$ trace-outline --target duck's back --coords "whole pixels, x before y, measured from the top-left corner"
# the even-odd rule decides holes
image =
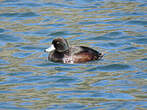
[[[74,63],[81,63],[93,60],[97,60],[101,58],[102,56],[102,54],[95,50],[91,48],[82,46],[75,46],[77,47],[73,47],[70,49],[70,53],[72,54],[70,54]]]

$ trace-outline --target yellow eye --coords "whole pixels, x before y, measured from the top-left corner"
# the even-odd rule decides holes
[[[57,42],[57,44],[60,44],[60,42]]]

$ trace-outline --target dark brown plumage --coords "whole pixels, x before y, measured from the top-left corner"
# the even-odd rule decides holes
[[[78,63],[82,63],[94,60],[98,60],[102,58],[103,56],[103,54],[91,48],[83,46],[69,46],[69,45],[66,39],[61,38],[57,38],[53,40],[52,44],[53,50],[51,49],[50,48],[45,50],[46,52],[50,52],[48,59],[55,62],[70,63],[68,64]]]

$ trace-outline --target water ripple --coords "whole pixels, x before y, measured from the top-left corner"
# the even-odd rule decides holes
[[[147,5],[145,0],[125,0],[127,1],[121,0],[116,1],[108,0],[58,0],[54,1],[42,0],[1,0],[0,3],[0,56],[0,108],[5,110],[8,109],[20,109],[24,110],[33,109],[63,109],[84,110],[111,109],[115,110],[120,109],[130,109],[134,110],[139,109],[146,109],[146,63],[147,59],[146,46],[146,7]],[[77,45],[87,46],[105,53],[102,60],[79,64],[65,64],[48,61],[48,53],[44,53],[43,50],[49,46],[55,37],[63,37],[69,40],[70,44],[74,46]]]
[[[2,33],[6,30],[0,28],[0,33]]]
[[[139,38],[137,39],[132,40],[130,41],[138,44],[147,44],[147,38]]]
[[[35,17],[40,16],[35,13],[31,12],[26,12],[24,13],[4,13],[0,14],[0,17],[23,17],[21,18],[30,17]]]
[[[131,67],[129,65],[125,64],[112,64],[110,65],[98,66],[88,70],[86,70],[91,72],[94,71],[117,71],[124,70],[122,71],[129,70]]]
[[[127,22],[127,24],[136,25],[143,25],[143,26],[147,25],[147,21],[131,21]]]
[[[1,41],[10,42],[19,42],[24,40],[22,38],[11,35],[4,34],[0,34],[0,41],[1,39],[0,43]]]

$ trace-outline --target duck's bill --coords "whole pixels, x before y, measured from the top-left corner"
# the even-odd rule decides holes
[[[54,50],[55,50],[55,49],[54,45],[51,45],[50,47],[44,50],[44,52],[50,52]]]

